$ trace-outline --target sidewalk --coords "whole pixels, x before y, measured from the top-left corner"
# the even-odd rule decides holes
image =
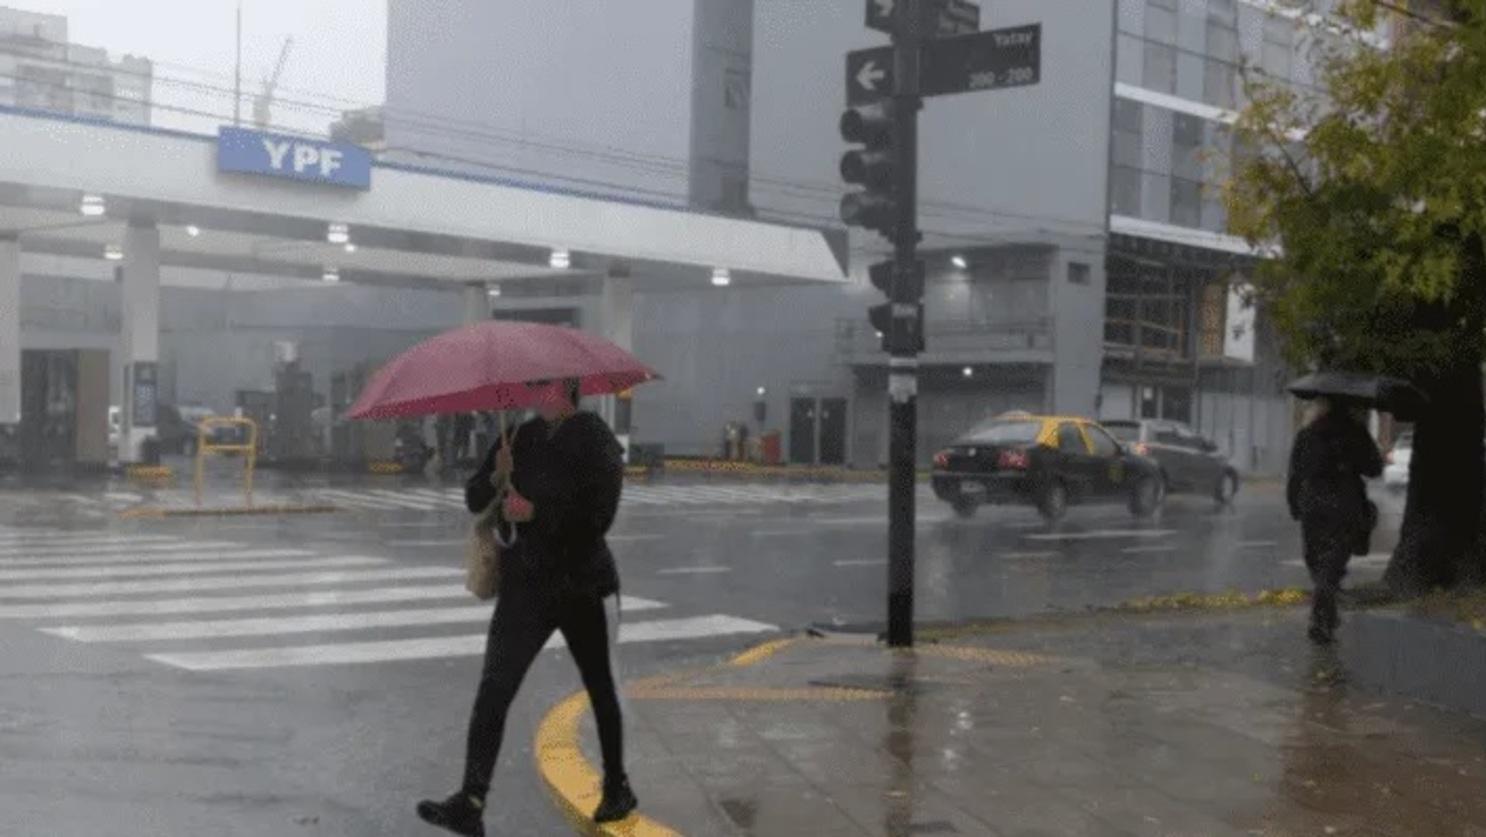
[[[1304,641],[1301,609],[1156,616],[1094,615],[1013,625],[895,653],[863,637],[789,638],[710,669],[630,683],[627,702],[627,749],[644,812],[605,834],[760,835],[1159,835],[1486,834],[1486,723],[1349,687],[1335,651],[1314,650]],[[591,720],[580,697],[554,709],[538,735],[538,765],[561,804],[582,814],[596,802],[597,756]]]

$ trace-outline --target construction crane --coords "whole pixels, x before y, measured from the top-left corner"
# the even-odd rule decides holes
[[[270,122],[271,110],[276,88],[286,63],[293,41],[292,37],[286,37],[280,51],[276,65],[271,75],[263,79],[262,92],[255,98],[253,111],[255,124],[261,128],[267,128]]]

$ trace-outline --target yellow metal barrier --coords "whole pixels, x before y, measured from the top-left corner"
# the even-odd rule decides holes
[[[256,422],[246,418],[224,417],[208,417],[198,422],[198,441],[196,449],[195,474],[195,496],[197,507],[201,506],[204,477],[204,464],[207,453],[240,453],[244,455],[244,485],[246,504],[251,507],[253,503],[253,479],[256,460],[258,429]],[[246,429],[246,442],[235,444],[218,444],[210,441],[212,428],[233,427]]]

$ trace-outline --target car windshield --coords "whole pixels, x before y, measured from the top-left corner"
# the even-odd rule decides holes
[[[989,421],[975,427],[962,437],[962,441],[980,444],[1030,444],[1035,442],[1041,428],[1041,421],[1022,421],[997,419]]]
[[[1136,423],[1105,423],[1101,425],[1113,436],[1118,440],[1124,442],[1134,442],[1139,440],[1140,434],[1140,425]]]

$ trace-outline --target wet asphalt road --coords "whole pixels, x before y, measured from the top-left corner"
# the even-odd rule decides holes
[[[121,520],[91,504],[34,491],[0,490],[0,720],[0,835],[83,835],[397,835],[426,833],[409,813],[418,795],[444,795],[457,784],[466,716],[478,671],[479,611],[418,624],[419,614],[473,608],[455,586],[465,518],[454,508],[397,507],[278,518]],[[670,504],[636,486],[613,532],[629,597],[619,664],[629,678],[720,656],[781,628],[878,623],[885,604],[885,505],[859,485],[833,503],[824,489],[811,502],[779,500],[784,490],[760,484]],[[1232,509],[1218,509],[1206,498],[1172,498],[1158,519],[1136,522],[1121,506],[1075,508],[1064,522],[1050,528],[1029,509],[989,508],[964,521],[921,492],[917,578],[919,620],[948,620],[1084,608],[1158,593],[1303,586],[1297,527],[1287,519],[1278,485],[1247,486]],[[535,776],[530,742],[543,711],[578,685],[564,651],[543,654],[512,714],[488,820],[494,834],[566,834]],[[1400,499],[1379,494],[1384,514],[1373,558],[1359,559],[1352,580],[1377,577],[1397,527]],[[355,591],[424,589],[441,585],[432,598],[356,601]],[[386,493],[429,485],[392,479],[365,482]],[[390,612],[408,614],[386,625],[357,620]],[[293,599],[315,590],[335,594],[317,603]],[[220,566],[200,568],[203,557],[220,556]],[[241,600],[213,608],[215,596]]]

